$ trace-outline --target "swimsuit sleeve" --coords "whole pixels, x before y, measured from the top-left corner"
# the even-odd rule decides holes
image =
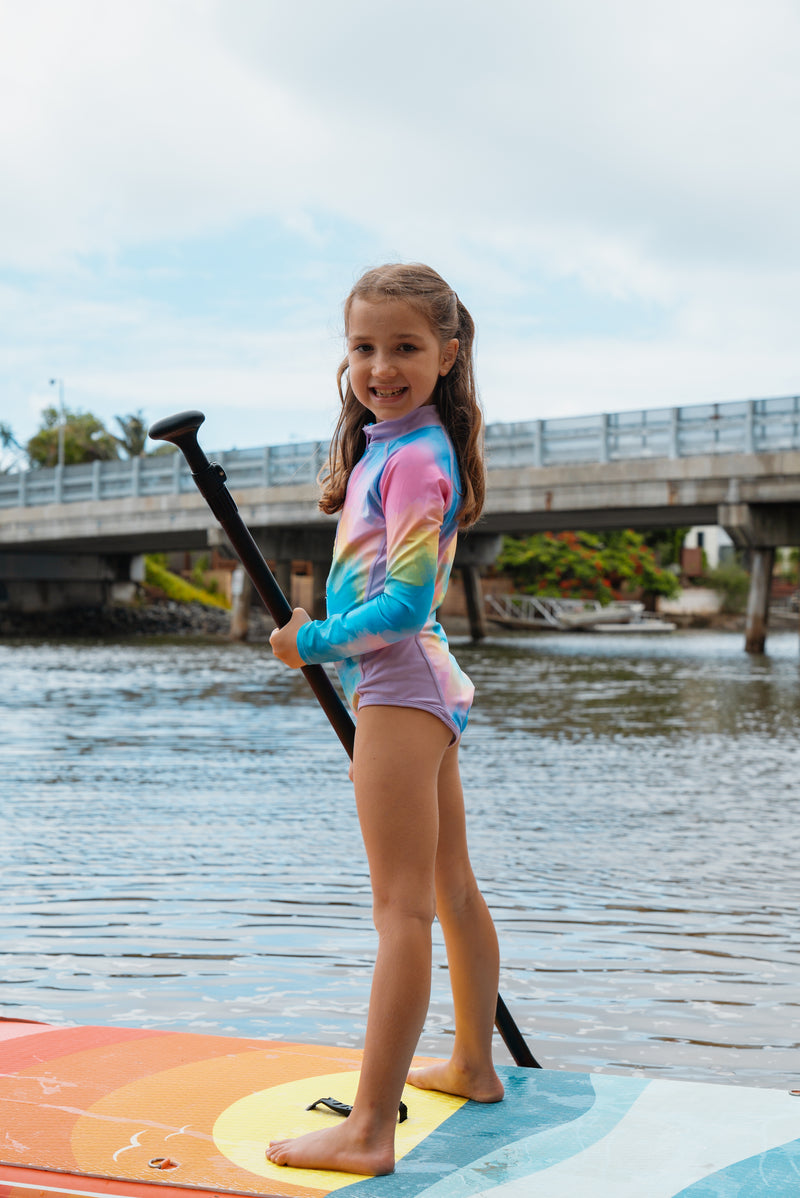
[[[386,568],[384,586],[374,595],[348,612],[305,624],[298,630],[297,647],[301,657],[308,664],[335,661],[358,656],[416,634],[423,628],[431,610],[437,574],[440,533],[445,513],[453,493],[453,483],[429,450],[412,443],[388,458],[378,484],[386,526]]]

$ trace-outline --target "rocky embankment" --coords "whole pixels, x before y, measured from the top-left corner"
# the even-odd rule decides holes
[[[166,599],[131,605],[118,604],[100,608],[80,608],[61,611],[32,613],[0,612],[0,636],[4,638],[109,638],[137,636],[192,637],[228,639],[230,631],[230,612],[196,603],[180,603]],[[255,604],[251,612],[248,640],[266,641],[274,625],[269,616]]]

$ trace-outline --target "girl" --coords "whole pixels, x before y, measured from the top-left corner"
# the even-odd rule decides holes
[[[347,355],[337,372],[342,409],[332,443],[320,508],[327,513],[341,511],[327,593],[329,618],[313,622],[301,608],[269,638],[275,655],[290,667],[334,661],[347,697],[357,714],[352,779],[370,872],[374,920],[379,938],[359,1085],[351,1116],[334,1126],[296,1139],[271,1142],[266,1156],[276,1164],[375,1175],[393,1171],[395,1123],[404,1082],[489,1103],[501,1100],[504,1090],[493,1066],[491,1048],[499,969],[496,931],[469,864],[457,753],[473,697],[473,686],[451,655],[443,629],[435,618],[450,576],[458,530],[476,522],[483,504],[482,422],[473,374],[474,324],[454,292],[436,272],[423,265],[389,265],[366,273],[350,292],[344,307]],[[428,1008],[431,973],[431,925],[436,914],[443,928],[455,1008],[455,1038],[451,1060],[408,1072]]]

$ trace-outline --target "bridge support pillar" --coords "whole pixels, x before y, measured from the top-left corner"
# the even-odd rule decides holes
[[[326,589],[326,582],[330,566],[330,561],[324,564],[312,560],[311,567],[311,576],[312,594],[310,615],[313,620],[324,620],[327,616]]]
[[[727,503],[718,506],[718,522],[729,534],[737,547],[748,550],[751,560],[750,585],[746,617],[745,650],[751,653],[764,653],[767,633],[771,582],[776,547],[800,545],[800,504],[765,504]]]
[[[232,587],[232,600],[231,617],[229,629],[229,639],[236,641],[243,641],[247,639],[249,628],[249,620],[250,610],[255,590],[249,577],[241,566],[237,566],[234,572]]]
[[[751,550],[751,570],[746,619],[745,650],[749,653],[760,654],[764,652],[768,624],[770,591],[775,552],[774,547],[761,547]]]
[[[479,568],[473,564],[461,568],[461,572],[471,636],[473,641],[481,640],[487,635],[488,625],[483,597]]]
[[[487,634],[488,628],[480,576],[480,567],[492,565],[496,561],[502,546],[502,538],[495,534],[486,534],[471,532],[458,540],[454,564],[461,572],[471,636],[474,641],[482,640]]]
[[[273,573],[277,583],[289,602],[291,603],[291,583],[292,575],[291,566],[292,564],[290,559],[282,559],[274,562]]]

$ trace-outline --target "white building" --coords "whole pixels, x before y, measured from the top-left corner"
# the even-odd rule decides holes
[[[690,529],[682,545],[687,549],[698,548],[704,551],[708,568],[712,569],[734,556],[735,548],[730,536],[719,526],[698,526]]]

